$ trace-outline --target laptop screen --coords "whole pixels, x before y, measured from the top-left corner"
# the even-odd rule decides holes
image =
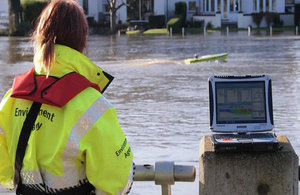
[[[211,76],[209,79],[210,95],[209,97],[210,101],[210,127],[212,131],[227,132],[238,132],[261,131],[273,130],[273,119],[271,87],[271,76],[246,76],[244,77],[240,76],[236,77],[232,76],[226,77]]]
[[[266,123],[266,116],[265,93],[265,86],[263,81],[258,81],[254,82],[222,82],[216,83],[216,116],[217,124],[223,124],[246,123]]]

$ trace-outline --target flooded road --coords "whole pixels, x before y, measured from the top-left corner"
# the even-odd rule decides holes
[[[128,139],[135,157],[135,164],[152,164],[156,161],[166,160],[173,161],[178,164],[194,165],[198,169],[199,142],[202,136],[210,134],[208,108],[208,85],[207,80],[210,75],[255,75],[268,74],[272,76],[273,82],[273,101],[275,128],[277,134],[286,135],[299,156],[300,152],[300,39],[291,32],[275,34],[271,37],[265,34],[255,35],[248,37],[246,32],[233,32],[228,35],[219,33],[207,33],[205,37],[201,35],[175,36],[171,38],[164,36],[90,36],[88,46],[88,57],[103,69],[113,75],[115,79],[105,93],[105,95],[117,109],[119,121]],[[32,49],[27,38],[16,38],[0,37],[0,92],[1,96],[11,87],[13,77],[32,67]],[[203,55],[228,52],[229,54],[226,62],[206,62],[184,65],[183,60],[194,56],[194,54]],[[134,182],[131,194],[137,195],[141,194],[145,195],[160,194],[162,190],[152,182]],[[194,183],[176,183],[172,188],[172,194],[179,195],[191,195],[198,194],[198,175]]]

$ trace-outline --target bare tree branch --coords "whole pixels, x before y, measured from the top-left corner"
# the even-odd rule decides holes
[[[126,5],[123,1],[122,4],[121,3],[118,7],[117,6],[115,10],[117,11],[119,9],[123,6]]]
[[[109,6],[110,11],[112,8],[111,4],[111,0],[106,0],[106,1]]]

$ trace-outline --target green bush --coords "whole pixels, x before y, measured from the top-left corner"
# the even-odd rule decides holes
[[[32,25],[30,23],[26,22],[22,22],[16,25],[16,30],[13,35],[18,36],[22,36],[29,35],[32,29]]]
[[[294,18],[295,26],[299,26],[300,18],[300,4],[295,4],[295,9]]]
[[[172,26],[172,32],[175,33],[179,33],[181,32],[182,24],[182,19],[183,21],[182,17],[175,17],[171,19],[170,19],[167,24],[167,28],[170,33],[170,29]]]
[[[161,28],[165,26],[165,15],[156,15],[154,16],[149,16],[149,24],[150,28]]]
[[[214,27],[212,23],[210,22],[208,22],[206,26],[207,29],[212,29]]]
[[[268,12],[265,13],[266,22],[268,27],[273,23],[274,23],[274,15],[275,17],[274,13]]]
[[[47,5],[49,1],[45,1],[27,0],[23,0],[21,4],[23,11],[22,18],[22,22],[26,22],[29,23],[33,25],[36,20],[45,6]]]
[[[262,12],[258,12],[260,13],[253,13],[252,15],[252,19],[253,21],[257,26],[259,28],[263,17],[264,15],[264,13]]]
[[[204,20],[201,20],[197,21],[193,21],[192,23],[192,27],[197,28],[202,28],[204,25]]]
[[[183,24],[182,24],[183,26],[186,20],[187,9],[187,5],[186,2],[178,2],[176,3],[175,4],[175,16],[179,16],[182,17],[183,21],[182,19]]]
[[[279,27],[283,26],[283,21],[280,20],[280,14],[278,13],[274,13],[273,21],[274,27]]]

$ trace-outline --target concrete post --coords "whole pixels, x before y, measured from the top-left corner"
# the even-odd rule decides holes
[[[227,25],[226,30],[227,38],[229,35],[229,25],[228,27]]]
[[[252,27],[248,26],[248,36],[251,36],[251,28]]]
[[[251,195],[253,194],[264,195],[271,194],[298,195],[298,157],[287,138],[284,136],[277,136],[280,143],[280,150],[276,152],[251,152],[229,153],[215,153],[212,144],[210,136],[204,136],[200,142],[199,173],[199,195],[206,195],[210,194],[219,195],[228,194],[232,195],[247,194]]]

